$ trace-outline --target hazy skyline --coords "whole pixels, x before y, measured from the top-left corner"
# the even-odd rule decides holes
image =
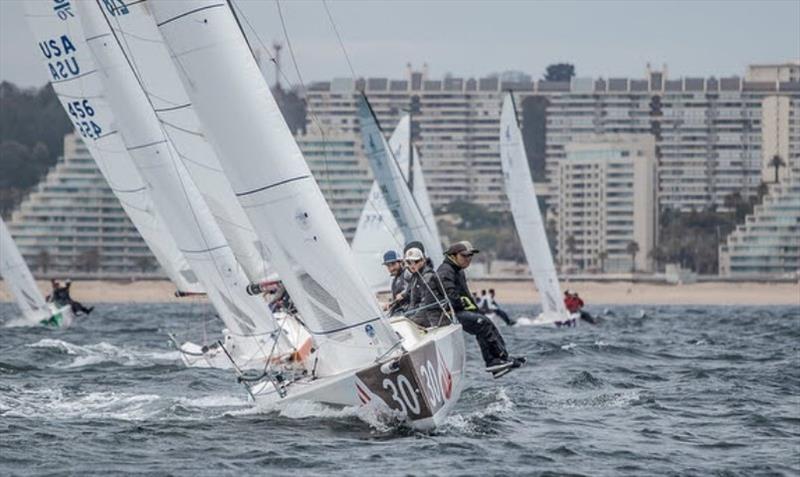
[[[643,77],[647,62],[658,68],[667,63],[669,77],[743,75],[748,64],[782,62],[800,58],[800,1],[672,1],[668,2],[596,1],[427,1],[417,0],[378,2],[331,0],[327,2],[358,76],[404,77],[406,62],[418,68],[427,62],[431,77],[438,78],[447,73],[467,77],[517,69],[540,79],[548,63],[567,62],[575,64],[578,76],[620,76]],[[320,0],[284,1],[279,3],[304,82],[350,76],[350,70]],[[25,86],[42,86],[47,80],[23,15],[22,0],[0,0],[0,78]],[[245,17],[269,49],[274,39],[284,44],[281,58],[284,71],[292,84],[298,83],[274,1],[236,0]],[[255,48],[261,46],[245,23],[245,28]],[[270,82],[274,78],[272,67],[268,67]]]

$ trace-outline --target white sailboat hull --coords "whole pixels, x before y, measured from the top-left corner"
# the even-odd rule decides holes
[[[580,320],[580,314],[570,314],[567,319],[559,314],[554,314],[540,313],[537,317],[533,318],[522,317],[517,320],[515,326],[540,326],[558,328],[564,328],[577,327]]]
[[[285,386],[286,395],[282,397],[271,381],[263,381],[251,387],[250,391],[257,406],[265,410],[279,409],[287,404],[302,401],[316,402],[338,407],[369,407],[382,417],[404,421],[413,428],[423,430],[433,429],[442,423],[459,398],[463,387],[465,349],[461,325],[453,325],[424,331],[403,317],[392,320],[392,326],[403,338],[406,351],[394,354],[375,364],[324,378],[297,380]]]

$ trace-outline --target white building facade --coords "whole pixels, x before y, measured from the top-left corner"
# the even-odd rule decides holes
[[[589,135],[566,145],[566,160],[559,162],[556,174],[558,185],[557,207],[558,257],[562,270],[588,270],[609,272],[654,271],[654,264],[649,254],[657,242],[657,196],[655,141],[650,134]],[[639,250],[633,255],[630,248],[633,242]]]

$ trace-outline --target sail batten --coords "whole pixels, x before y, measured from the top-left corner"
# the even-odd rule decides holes
[[[541,212],[538,203],[532,178],[512,97],[509,93],[504,100],[501,116],[500,145],[501,163],[506,191],[514,221],[530,271],[540,295],[544,315],[568,320],[569,316],[562,299],[560,287]]]

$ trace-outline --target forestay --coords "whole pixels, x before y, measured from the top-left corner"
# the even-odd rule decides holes
[[[391,249],[401,252],[405,244],[405,238],[385,201],[378,182],[374,181],[362,211],[352,244],[352,248],[359,267],[367,282],[375,290],[388,290],[391,279],[382,264],[382,254]],[[441,241],[438,232],[416,147],[410,146],[410,126],[409,115],[401,119],[389,140],[389,146],[397,159],[404,181],[408,181],[408,150],[414,150],[412,193],[420,207],[423,218],[434,234],[432,243],[424,244],[427,252],[436,266],[441,263],[442,257]]]
[[[102,11],[130,62],[168,138],[206,201],[235,256],[252,282],[258,282],[267,276],[264,260],[259,250],[260,246],[248,218],[237,200],[213,150],[206,140],[188,96],[185,91],[166,47],[152,17],[146,2],[131,2],[126,6],[105,3]]]
[[[436,261],[441,259],[441,245],[436,245],[437,240],[434,235],[434,231],[430,227],[423,216],[422,210],[408,186],[405,176],[397,159],[394,155],[383,135],[375,115],[367,99],[362,94],[359,98],[358,114],[365,151],[374,176],[380,187],[388,208],[403,234],[405,243],[417,240],[422,242],[425,246],[427,252],[436,255],[438,250],[439,257],[432,257]]]
[[[45,300],[38,288],[32,275],[3,220],[0,217],[0,275],[3,279],[7,288],[21,310],[25,319],[34,324],[38,323],[42,320],[49,318],[51,313]]]
[[[74,1],[31,0],[25,2],[26,17],[38,46],[37,50],[48,71],[48,78],[61,104],[110,187],[134,225],[167,275],[180,292],[201,293],[203,289],[153,205],[149,190],[136,169],[116,129],[114,117],[103,94],[99,76],[87,46]]]
[[[358,272],[350,250],[262,75],[228,4],[209,0],[182,1],[148,1],[208,139],[214,147],[237,196],[261,240],[268,247],[270,263],[281,277],[303,320],[318,345],[316,374],[320,376],[359,367],[374,361],[396,345],[397,339],[371,292]]]
[[[245,289],[248,282],[202,196],[188,174],[161,125],[131,66],[132,59],[126,57],[118,42],[118,38],[109,26],[98,3],[78,3],[79,15],[95,61],[102,73],[101,78],[106,96],[115,114],[122,138],[140,173],[151,187],[154,202],[164,217],[168,218],[167,223],[179,246],[201,281],[212,304],[232,333],[240,335],[249,335],[270,332],[276,328],[267,304],[261,298],[247,295]]]
[[[553,316],[569,318],[563,302],[557,275],[548,241],[542,216],[539,207],[520,129],[517,120],[517,115],[512,96],[508,94],[504,100],[501,116],[500,143],[501,162],[506,191],[514,221],[530,270],[540,295],[544,314]]]

